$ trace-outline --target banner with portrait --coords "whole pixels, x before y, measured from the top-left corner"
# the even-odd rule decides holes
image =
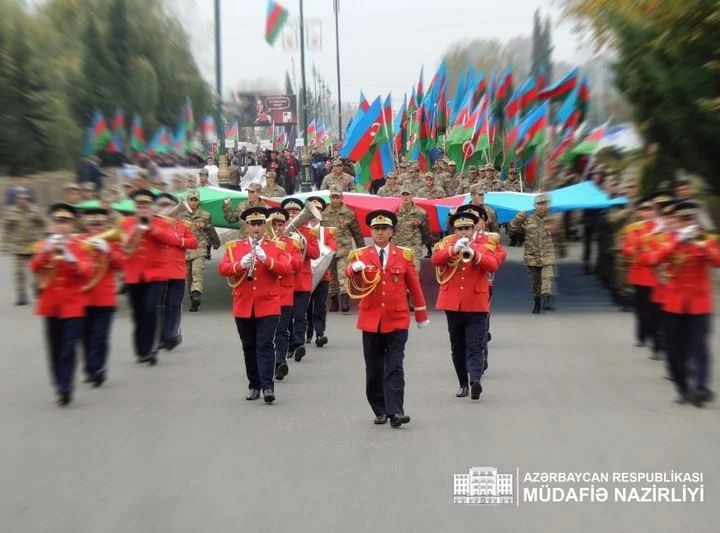
[[[235,115],[239,127],[268,127],[274,124],[277,126],[297,124],[298,119],[297,112],[297,95],[265,95],[256,93],[236,92],[236,104]]]

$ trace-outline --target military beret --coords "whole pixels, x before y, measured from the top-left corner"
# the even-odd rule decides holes
[[[285,198],[281,203],[281,207],[286,210],[303,210],[303,201],[296,198]]]
[[[76,218],[77,212],[76,208],[69,204],[65,203],[55,203],[49,207],[48,213],[53,220],[62,221],[69,220],[73,220]]]
[[[372,211],[366,215],[366,224],[371,227],[381,227],[385,226],[394,227],[397,223],[397,218],[395,214],[388,210],[383,210],[381,209]]]

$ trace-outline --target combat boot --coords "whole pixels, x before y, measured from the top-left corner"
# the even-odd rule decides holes
[[[15,304],[17,306],[23,306],[28,305],[29,301],[28,300],[27,294],[24,292],[22,292],[18,294],[17,300]]]
[[[349,302],[349,296],[346,294],[342,294],[340,295],[341,301],[341,310],[343,314],[348,314],[350,309]]]
[[[197,291],[192,291],[191,296],[191,305],[189,311],[192,312],[198,312],[200,304],[201,304],[201,293]]]
[[[541,297],[535,297],[534,300],[534,306],[532,310],[532,314],[539,314],[541,311]]]
[[[547,294],[542,296],[542,310],[545,311],[554,311],[555,309],[552,303],[552,295]]]
[[[339,311],[338,298],[337,296],[334,296],[330,298],[330,306],[329,311],[332,312],[337,312]]]

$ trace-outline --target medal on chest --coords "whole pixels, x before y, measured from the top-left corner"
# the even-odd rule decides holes
[[[342,215],[341,214],[338,218],[338,224],[340,225],[344,225],[345,223],[345,217]]]

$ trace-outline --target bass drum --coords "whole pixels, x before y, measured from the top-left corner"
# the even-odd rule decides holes
[[[335,252],[324,244],[320,244],[320,257],[311,261],[313,288],[313,292],[319,284],[332,262],[335,256]]]

